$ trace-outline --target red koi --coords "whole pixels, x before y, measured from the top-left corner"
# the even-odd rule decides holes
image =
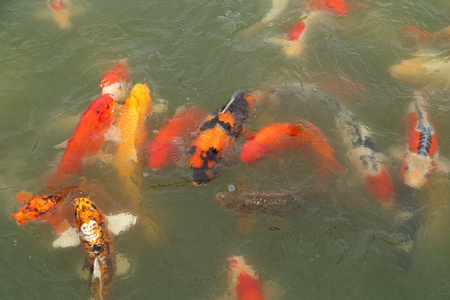
[[[102,146],[104,141],[104,135],[108,130],[113,119],[114,98],[110,94],[106,94],[93,101],[81,118],[73,135],[68,141],[68,145],[61,160],[56,172],[47,183],[47,186],[57,186],[72,176],[81,172],[83,164],[83,158],[96,154]]]
[[[435,129],[425,109],[425,97],[424,93],[419,91],[415,93],[415,98],[410,107],[409,112],[406,118],[407,122],[407,127],[408,141],[407,150],[403,158],[403,163],[401,171],[403,179],[407,185],[415,188],[419,188],[426,184],[437,166],[435,160],[438,156],[438,151],[439,147]]]
[[[131,85],[130,80],[127,69],[127,63],[125,60],[118,62],[116,66],[106,72],[102,77],[100,86],[102,95],[109,94],[113,95],[116,101],[124,99],[127,95]]]
[[[257,101],[261,101],[263,94],[258,92],[253,92],[244,89],[236,92],[232,95],[227,105],[217,113],[203,122],[197,132],[197,136],[193,142],[189,151],[190,159],[189,167],[190,166],[193,179],[193,183],[197,185],[206,183],[212,180],[217,174],[216,163],[222,158],[223,150],[233,145],[235,140],[239,135],[242,130],[243,123],[248,117],[250,112]]]
[[[268,126],[264,127],[253,136],[245,141],[242,147],[240,156],[242,161],[248,164],[250,164],[268,155],[280,150],[295,150],[300,148],[303,142],[303,138],[302,125],[299,124],[289,125],[289,123],[276,123]]]
[[[168,164],[176,160],[180,143],[180,139],[184,141],[191,132],[194,131],[200,121],[206,117],[206,112],[193,107],[175,115],[172,119],[166,121],[166,123],[153,139],[148,148],[148,163],[151,168],[155,170],[159,170],[163,168]],[[185,141],[181,144],[187,144]]]
[[[246,263],[242,256],[235,256],[227,259],[227,263],[229,268],[228,277],[229,275],[229,289],[231,294],[235,297],[240,300],[264,300],[261,281],[258,280],[254,270],[249,266]]]
[[[91,292],[95,295],[97,299],[104,299],[108,298],[113,278],[116,271],[116,262],[113,247],[113,237],[107,227],[107,220],[103,212],[97,207],[95,203],[87,198],[81,197],[76,199],[75,208],[75,215],[77,227],[80,233],[80,237],[81,247],[88,266],[92,273]]]
[[[347,15],[347,9],[346,2],[343,0],[309,0],[307,5],[307,9],[308,8],[313,11],[318,10],[322,10],[330,12],[336,15],[343,16]]]

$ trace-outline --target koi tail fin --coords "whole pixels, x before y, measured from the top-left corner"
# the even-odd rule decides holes
[[[344,167],[337,162],[338,161],[333,158],[328,159],[330,160],[322,161],[317,164],[316,170],[320,179],[322,180],[326,180],[332,177],[334,174],[339,173],[345,173],[349,170],[345,167]]]

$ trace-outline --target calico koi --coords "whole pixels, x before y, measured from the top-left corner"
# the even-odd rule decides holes
[[[394,199],[394,187],[389,173],[384,165],[384,155],[378,150],[373,142],[368,130],[358,121],[356,117],[334,100],[329,97],[323,92],[316,90],[323,100],[328,109],[334,114],[336,126],[339,132],[342,141],[347,150],[347,156],[352,167],[359,178],[363,178],[364,182],[368,187],[373,197],[381,201],[381,204],[385,206],[391,206]]]
[[[92,273],[92,281],[90,285],[91,291],[98,299],[104,299],[109,297],[112,281],[116,271],[116,262],[113,247],[113,237],[107,227],[107,219],[101,210],[97,207],[95,203],[87,198],[81,197],[75,199],[75,217],[76,223],[79,233],[81,247],[88,267]]]
[[[246,89],[242,89],[234,93],[225,107],[221,109],[213,116],[203,121],[200,126],[197,132],[197,136],[194,140],[189,150],[190,160],[189,164],[193,179],[193,183],[197,185],[206,183],[212,180],[217,174],[216,164],[222,158],[223,150],[232,145],[241,132],[243,123],[248,117],[255,103],[262,99],[263,94],[259,92],[252,92]]]
[[[403,158],[403,164],[401,170],[402,176],[405,184],[414,188],[420,188],[428,182],[430,176],[435,170],[437,165],[435,161],[438,157],[439,146],[435,129],[425,109],[426,102],[424,93],[420,91],[416,91],[415,95],[415,99],[411,104],[406,118],[407,122],[407,127],[408,143],[406,152]]]

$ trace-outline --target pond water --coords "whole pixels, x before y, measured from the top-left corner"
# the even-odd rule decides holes
[[[53,146],[71,137],[81,113],[100,95],[99,83],[102,75],[120,59],[128,59],[132,82],[149,84],[153,100],[164,99],[167,104],[167,111],[149,116],[147,125],[151,138],[166,118],[171,118],[178,107],[196,105],[212,112],[224,106],[234,91],[243,88],[264,90],[283,89],[306,83],[317,84],[349,109],[371,132],[377,147],[388,156],[406,146],[405,121],[406,110],[417,87],[392,79],[388,68],[424,49],[403,34],[400,28],[406,24],[434,32],[449,25],[450,3],[443,0],[390,0],[349,2],[348,16],[338,18],[330,13],[322,13],[311,26],[302,57],[287,58],[279,46],[265,40],[285,33],[303,14],[301,1],[290,1],[288,8],[272,25],[249,37],[242,37],[243,31],[263,18],[273,4],[268,0],[228,0],[214,1],[168,0],[162,1],[72,0],[71,29],[63,30],[56,26],[44,1],[26,0],[0,2],[0,29],[2,66],[0,70],[0,189],[3,208],[0,218],[0,299],[87,299],[91,296],[88,280],[79,274],[84,262],[80,247],[54,249],[51,242],[57,237],[48,223],[32,222],[21,228],[9,215],[20,209],[14,195],[22,189],[36,193],[43,192],[46,177],[58,161],[58,152]],[[387,212],[373,202],[369,192],[356,182],[332,118],[317,102],[293,95],[274,105],[262,105],[246,124],[247,129],[255,130],[274,122],[295,122],[298,118],[310,120],[328,136],[338,161],[350,171],[321,182],[307,156],[297,153],[248,165],[241,163],[225,163],[220,169],[220,175],[207,185],[192,186],[189,168],[172,165],[155,172],[142,161],[141,192],[143,201],[139,214],[157,224],[158,230],[151,232],[141,223],[114,238],[114,249],[131,263],[130,270],[115,278],[110,299],[222,299],[227,292],[226,257],[241,254],[255,270],[261,280],[277,286],[272,299],[450,299],[450,212],[448,206],[450,188],[446,175],[437,175],[421,190],[402,192],[399,160],[392,158],[387,165],[396,185],[396,209]],[[282,221],[283,227],[263,218],[258,219],[250,233],[241,233],[237,227],[239,215],[216,204],[214,195],[241,181],[254,190],[284,190],[318,186],[320,191],[312,201]],[[436,88],[431,92],[428,111],[436,127],[442,157],[450,158],[449,90]],[[116,201],[106,211],[125,206],[128,199],[120,196],[120,182],[110,165],[95,161],[85,168],[83,175],[88,182],[102,187]],[[409,253],[398,252],[398,229],[412,232],[414,247]],[[414,222],[400,225],[395,213],[405,208],[415,215]],[[448,56],[448,44],[435,47]],[[241,135],[233,148],[238,153],[243,140]]]

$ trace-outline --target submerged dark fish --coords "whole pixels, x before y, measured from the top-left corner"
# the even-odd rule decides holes
[[[217,193],[216,198],[218,205],[240,213],[251,214],[282,215],[293,210],[305,201],[302,196],[304,192],[303,190],[291,191],[264,191],[242,190],[234,190],[232,191],[228,191]]]

